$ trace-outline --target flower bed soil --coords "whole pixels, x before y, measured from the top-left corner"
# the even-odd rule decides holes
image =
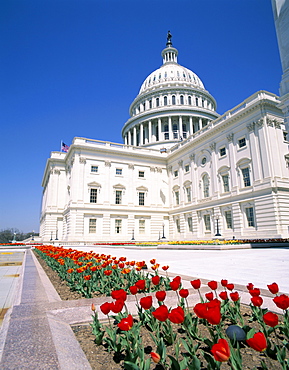
[[[105,346],[101,345],[99,346],[94,343],[95,336],[92,333],[90,325],[77,325],[71,327],[74,333],[93,370],[116,370],[123,369],[123,356],[108,352]],[[282,369],[279,361],[267,358],[264,353],[260,353],[241,343],[241,350],[243,370],[262,369],[261,361],[265,362],[268,369],[273,370],[277,370]],[[62,300],[72,300],[83,299],[82,295],[70,290],[65,281],[62,281],[56,272],[51,269],[36,252],[35,255]],[[145,351],[149,356],[149,352],[157,350],[148,331],[144,327],[141,334],[143,342],[146,346]],[[251,317],[251,308],[242,304],[241,309],[245,324],[248,324],[248,318]],[[200,336],[208,336],[207,329],[204,325],[200,325],[199,330]],[[164,369],[163,367],[152,362],[151,369],[158,370]],[[201,350],[210,353],[210,348],[202,344],[197,353]],[[282,336],[275,337],[271,335],[272,343],[283,340]],[[228,370],[232,368],[226,363],[221,363],[221,369]],[[258,323],[254,322],[250,322],[249,326],[260,330]],[[183,335],[177,324],[175,327],[175,332],[178,332],[178,337]],[[203,370],[207,369],[207,362],[203,359],[201,369]],[[167,345],[167,354],[174,354],[171,347]],[[181,346],[181,351],[186,351]]]

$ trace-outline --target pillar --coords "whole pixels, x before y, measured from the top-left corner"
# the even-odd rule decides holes
[[[134,126],[133,131],[133,145],[136,146],[137,144],[136,139],[137,141],[137,137],[136,126]]]
[[[161,134],[161,118],[158,118],[158,131],[159,141],[162,141]]]

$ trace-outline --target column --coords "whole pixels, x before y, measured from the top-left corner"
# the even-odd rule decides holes
[[[127,134],[125,134],[124,141],[125,145],[127,145]]]
[[[148,142],[151,143],[152,141],[152,124],[151,120],[149,120],[148,135]]]
[[[182,116],[179,116],[179,134],[180,138],[184,139],[183,138],[183,134],[182,121]]]
[[[158,118],[158,131],[159,141],[162,141],[161,132],[161,118]]]
[[[131,136],[131,130],[129,130],[128,133],[128,144],[131,145],[132,145]]]
[[[173,137],[172,126],[172,119],[170,115],[168,118],[169,133],[169,139],[170,141]]]
[[[199,125],[198,129],[200,130],[202,127],[202,119],[203,118],[199,117]]]
[[[191,115],[189,118],[190,135],[194,134],[193,133],[193,120]]]
[[[136,146],[137,144],[136,139],[137,141],[137,137],[136,126],[134,126],[133,131],[133,145]]]
[[[140,141],[139,145],[143,145],[143,123],[141,123],[140,126]]]

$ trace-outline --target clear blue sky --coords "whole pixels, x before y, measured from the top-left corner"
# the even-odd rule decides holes
[[[0,107],[1,137],[0,186],[0,229],[15,227],[24,232],[38,231],[42,190],[41,183],[46,161],[52,151],[59,150],[61,139],[69,146],[73,138],[77,136],[117,142],[122,142],[121,131],[123,125],[129,117],[128,109],[146,76],[162,64],[161,51],[165,46],[167,30],[171,30],[173,44],[179,51],[179,63],[195,72],[202,80],[206,88],[217,100],[219,114],[229,110],[258,90],[265,90],[278,94],[281,77],[281,68],[270,0],[33,0],[0,0]]]

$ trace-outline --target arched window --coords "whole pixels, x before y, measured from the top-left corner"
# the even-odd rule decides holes
[[[182,94],[180,97],[180,104],[183,105],[184,103],[184,98]]]
[[[202,181],[203,183],[203,192],[204,198],[208,198],[209,196],[209,178],[207,174],[206,173],[203,177]]]
[[[195,101],[196,99],[196,106],[200,105],[199,104],[199,101],[198,103],[199,99],[196,97]]]
[[[183,138],[187,138],[187,127],[185,123],[182,124]]]
[[[151,110],[152,106],[152,100],[149,100],[149,107]]]
[[[159,98],[156,98],[156,106],[159,107]]]
[[[165,96],[164,99],[164,104],[166,107],[167,103],[167,96]]]
[[[156,141],[159,141],[159,136],[158,125],[156,125],[155,130]]]
[[[174,139],[178,139],[178,128],[177,124],[173,124],[173,137]]]
[[[143,111],[145,111],[146,107],[145,101],[143,104]]]
[[[188,104],[191,105],[192,103],[192,99],[190,95],[188,98]]]
[[[174,95],[172,97],[172,105],[175,105],[176,103],[176,99]]]

